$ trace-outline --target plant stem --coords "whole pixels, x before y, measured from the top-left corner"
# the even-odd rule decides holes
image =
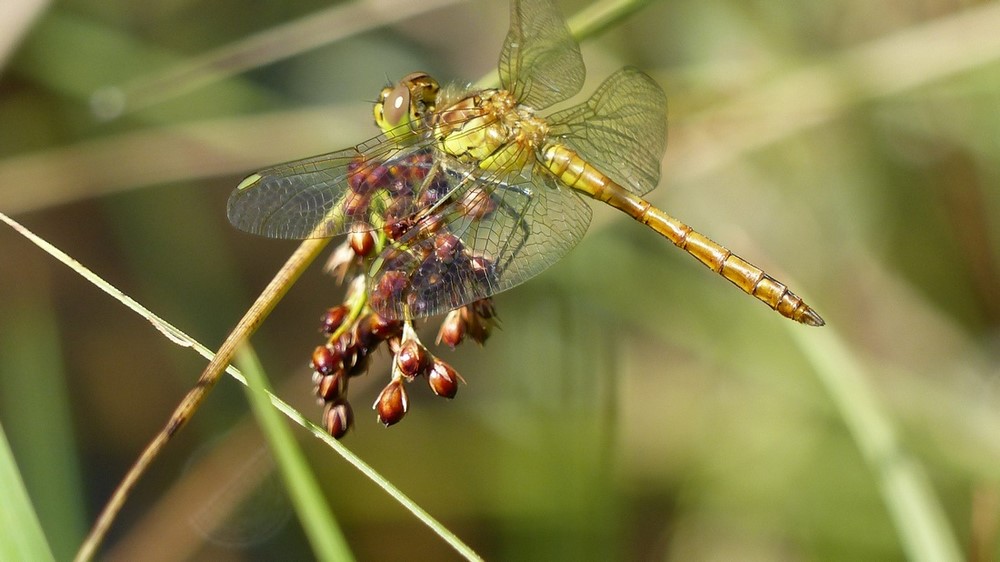
[[[185,425],[218,381],[233,357],[238,346],[252,335],[300,275],[329,242],[329,238],[315,238],[304,240],[282,267],[225,340],[194,386],[179,404],[164,427],[145,448],[139,457],[123,478],[102,511],[74,559],[80,561],[92,559],[96,551],[131,491],[156,457],[175,433]]]

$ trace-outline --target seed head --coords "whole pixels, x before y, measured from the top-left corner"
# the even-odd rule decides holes
[[[326,336],[330,336],[341,327],[349,312],[349,307],[342,303],[341,305],[328,309],[321,318],[321,326],[320,331]]]
[[[427,370],[431,364],[431,354],[415,339],[404,339],[399,350],[394,357],[395,364],[400,374],[410,380],[418,376],[426,374]]]
[[[370,317],[371,329],[373,335],[382,340],[388,340],[389,338],[401,336],[402,331],[402,325],[399,321],[393,320],[389,320],[377,314],[373,313]]]
[[[356,255],[364,258],[369,256],[375,248],[375,240],[370,230],[353,230],[349,236],[349,242]]]
[[[329,346],[319,346],[313,351],[311,364],[313,369],[318,373],[322,375],[329,375],[343,367],[341,357],[335,349]]]
[[[370,294],[370,303],[373,308],[380,309],[391,308],[392,304],[399,301],[402,295],[409,285],[409,280],[406,272],[398,270],[389,270],[382,274],[371,289]]]
[[[360,350],[352,366],[346,368],[346,373],[348,377],[354,377],[362,375],[367,372],[370,362],[370,353],[360,353]]]
[[[458,384],[461,379],[460,375],[449,365],[436,357],[428,375],[429,386],[436,395],[449,399],[454,398],[457,392]]]
[[[462,317],[460,308],[449,312],[441,325],[436,341],[437,345],[443,344],[447,345],[453,349],[463,341],[465,334],[465,322]]]
[[[445,264],[449,264],[453,262],[456,256],[462,247],[460,239],[449,232],[443,232],[435,235],[434,242],[434,255],[437,260]]]
[[[471,217],[477,220],[481,220],[494,211],[498,205],[490,196],[489,191],[480,187],[473,187],[463,194],[457,205],[464,215]]]
[[[335,399],[341,397],[346,389],[345,374],[344,370],[338,370],[332,374],[319,377],[315,390],[317,396],[327,402]]]
[[[331,434],[334,438],[339,439],[344,436],[353,424],[353,413],[349,403],[343,398],[339,398],[331,402],[328,402],[324,410],[322,418],[323,425],[327,432]]]
[[[400,421],[405,414],[408,408],[408,400],[402,379],[395,379],[388,384],[382,391],[376,400],[373,406],[377,413],[378,421],[387,427]]]
[[[465,326],[466,335],[478,344],[483,345],[490,335],[496,322],[495,317],[495,310],[493,304],[492,299],[481,299],[470,304],[460,309]]]

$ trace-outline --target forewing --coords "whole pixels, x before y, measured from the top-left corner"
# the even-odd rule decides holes
[[[326,237],[344,233],[356,222],[371,224],[373,201],[386,198],[392,180],[403,181],[389,173],[396,168],[410,174],[429,165],[432,140],[429,136],[415,143],[401,145],[395,140],[379,135],[358,146],[335,152],[277,165],[260,171],[244,179],[231,195],[228,204],[227,215],[233,225],[246,232],[274,238],[297,239]]]
[[[550,135],[559,138],[599,170],[634,194],[641,195],[651,191],[659,182],[661,162],[666,143],[666,97],[659,85],[650,77],[637,69],[625,67],[606,79],[589,100],[577,106],[555,113],[546,119],[551,124]]]
[[[509,289],[533,277],[559,260],[583,237],[590,222],[591,210],[582,198],[570,190],[559,186],[546,174],[532,175],[527,171],[498,178],[488,176],[475,169],[460,173],[452,171],[443,172],[454,189],[447,204],[426,217],[382,253],[372,272],[370,305],[380,314],[392,318],[417,318],[439,314]]]
[[[499,75],[504,88],[514,93],[517,100],[531,108],[539,110],[570,97],[580,91],[585,77],[585,69],[578,45],[555,6],[551,0],[511,0],[510,27],[503,46],[499,61]]]

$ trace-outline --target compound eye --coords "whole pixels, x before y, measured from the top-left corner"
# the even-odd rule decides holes
[[[385,123],[390,127],[396,127],[404,124],[409,115],[410,107],[410,90],[401,83],[392,88],[388,88],[383,91],[382,111]]]

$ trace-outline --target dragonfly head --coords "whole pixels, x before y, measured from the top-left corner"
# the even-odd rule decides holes
[[[394,85],[384,88],[374,106],[375,122],[386,135],[392,138],[401,138],[411,135],[419,129],[425,116],[434,110],[437,95],[440,89],[438,83],[426,73],[416,72],[408,75]]]

